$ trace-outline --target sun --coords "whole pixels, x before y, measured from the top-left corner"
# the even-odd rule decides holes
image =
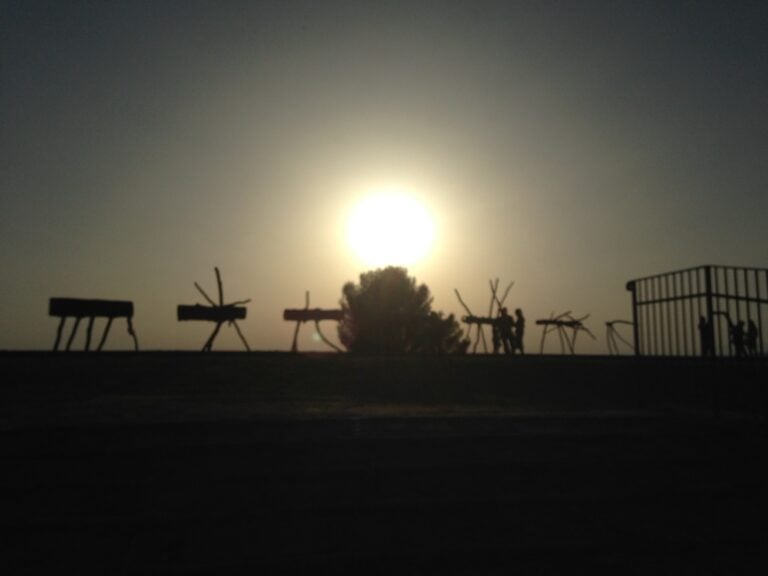
[[[401,193],[380,193],[365,197],[355,207],[349,217],[347,224],[347,242],[364,265],[379,267],[391,265],[406,266],[418,263],[428,255],[433,245],[435,230],[433,218],[427,209],[412,196]]]

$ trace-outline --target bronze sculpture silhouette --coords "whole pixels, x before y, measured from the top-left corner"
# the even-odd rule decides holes
[[[340,321],[343,317],[343,311],[340,309],[309,309],[310,295],[308,290],[305,295],[305,307],[302,309],[285,309],[283,313],[284,320],[296,322],[291,351],[295,353],[299,351],[297,343],[298,335],[301,324],[310,321],[314,321],[316,332],[323,342],[338,352],[343,352],[340,348],[327,339],[320,328],[319,322],[325,320]]]
[[[557,316],[552,313],[549,319],[544,319],[536,320],[536,324],[544,326],[543,330],[540,348],[540,353],[543,353],[546,336],[553,331],[557,331],[561,347],[561,353],[565,354],[566,346],[570,354],[575,354],[575,345],[577,336],[579,332],[583,331],[594,340],[597,339],[587,327],[583,325],[583,320],[587,319],[590,315],[588,314],[579,318],[574,318],[569,311]],[[570,337],[568,331],[571,331]]]
[[[484,352],[488,353],[488,348],[483,327],[486,325],[491,326],[492,334],[493,352],[496,353],[499,351],[502,341],[498,325],[498,316],[510,291],[514,284],[514,281],[508,284],[501,298],[498,297],[499,278],[489,281],[491,293],[488,315],[484,317],[474,315],[462,298],[458,290],[454,289],[458,301],[467,313],[467,315],[462,317],[462,321],[468,325],[468,336],[471,340],[471,334],[473,326],[477,328],[472,353],[476,353],[479,343],[482,342]],[[496,307],[496,314],[494,314],[494,307]]]
[[[250,299],[224,304],[223,289],[219,269],[215,266],[219,300],[218,304],[214,302],[200,286],[196,281],[195,286],[211,306],[206,306],[198,304],[192,305],[179,305],[177,309],[177,317],[179,321],[208,321],[217,323],[214,330],[202,348],[203,352],[210,351],[222,324],[226,322],[234,328],[244,345],[247,351],[251,350],[236,321],[245,318],[247,309],[241,305],[249,303]]]
[[[105,343],[112,324],[115,318],[126,318],[128,334],[133,338],[135,351],[139,350],[138,341],[132,324],[133,308],[133,303],[129,301],[117,301],[93,299],[61,298],[50,298],[49,303],[49,315],[61,318],[57,331],[53,350],[58,351],[65,322],[68,317],[75,317],[75,323],[67,342],[65,350],[69,352],[82,318],[89,318],[86,334],[85,351],[89,351],[91,342],[94,322],[96,317],[103,317],[108,319],[96,351],[101,351]]]

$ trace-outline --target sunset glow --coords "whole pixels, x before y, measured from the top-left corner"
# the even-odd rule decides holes
[[[407,266],[419,262],[429,254],[434,240],[434,225],[433,218],[424,206],[411,196],[397,193],[383,193],[366,197],[357,204],[350,215],[347,224],[347,243],[364,265],[379,267],[389,265],[400,265]]]

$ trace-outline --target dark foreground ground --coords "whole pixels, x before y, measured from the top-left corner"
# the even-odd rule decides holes
[[[764,471],[767,451],[761,390],[764,364],[703,366],[695,362],[639,362],[633,359],[506,358],[424,359],[372,359],[270,355],[94,355],[2,354],[0,504],[3,533],[2,574],[47,573],[71,569],[107,574],[279,574],[283,573],[448,574],[557,574],[576,572],[639,574],[763,574],[768,566],[768,477]],[[707,375],[719,378],[720,388],[706,381]]]

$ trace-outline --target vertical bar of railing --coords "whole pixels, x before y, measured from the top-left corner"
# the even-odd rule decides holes
[[[661,300],[663,299],[662,280],[658,275],[655,280],[657,295],[657,300],[659,300],[656,306],[657,310],[657,320],[658,342],[658,354],[664,355],[665,351],[664,330],[664,322],[663,303]]]
[[[665,356],[669,355],[669,343],[670,345],[669,336],[669,274],[665,274],[660,279],[662,297],[664,301],[661,307],[661,313],[662,319],[661,326],[664,342],[664,354]]]
[[[713,290],[712,266],[705,266],[704,270],[706,309],[707,314],[706,317],[713,331],[715,328],[714,322],[715,322],[714,316],[713,301],[712,288]]]
[[[696,344],[699,332],[698,331],[699,324],[698,305],[698,292],[694,285],[694,272],[688,272],[688,290],[691,295],[688,301],[688,315],[690,319],[691,327],[691,355],[696,356]]]
[[[653,331],[654,327],[653,318],[653,305],[648,302],[652,302],[653,294],[652,285],[652,281],[649,279],[644,282],[645,301],[646,301],[645,307],[646,323],[646,340],[647,344],[646,349],[646,355],[654,355],[655,351],[653,345]]]
[[[733,301],[736,311],[735,318],[735,322],[737,325],[740,320],[741,322],[741,312],[742,304],[740,298],[742,294],[740,287],[739,281],[738,268],[732,269],[733,283],[732,301]]]
[[[654,315],[653,305],[648,303],[645,305],[646,323],[646,327],[647,355],[652,355],[656,353],[653,346],[653,334],[654,328],[653,313]],[[646,303],[652,300],[653,293],[652,288],[652,282],[649,280],[644,283],[644,290],[646,294]]]
[[[663,301],[661,309],[662,319],[662,335],[664,355],[669,355],[670,349],[670,336],[669,313],[668,286],[668,275],[660,276],[660,290],[662,294]]]
[[[648,298],[648,290],[647,281],[643,280],[641,284],[641,289],[640,296],[643,303],[641,308],[642,314],[642,332],[641,337],[643,341],[643,355],[649,355],[651,352],[650,337],[649,339],[650,329],[650,321],[647,302]]]
[[[764,355],[765,351],[763,337],[763,312],[764,304],[759,301],[768,299],[768,270],[764,271],[765,286],[766,290],[764,291],[760,288],[759,277],[756,270],[756,275],[758,278],[758,287],[759,291],[758,298],[758,347],[760,356]]]
[[[658,302],[654,302],[653,307],[654,341],[654,354],[658,355],[662,352],[659,344],[660,340],[659,329],[660,319],[659,304]],[[660,297],[660,293],[658,283],[658,278],[654,278],[651,283],[653,299],[655,301]]]
[[[711,328],[711,333],[710,354],[714,355],[715,352],[714,317],[709,315],[706,296],[707,292],[706,282],[707,270],[702,270],[700,277],[704,294],[702,303],[703,305],[703,311],[705,319],[709,324]]]
[[[678,288],[678,279],[679,273],[672,274],[672,293],[673,299],[672,303],[673,315],[673,323],[675,335],[675,348],[674,353],[677,357],[682,354],[682,349],[680,335],[680,331],[679,302],[678,297],[679,293]]]
[[[692,353],[695,355],[702,355],[698,345],[699,341],[699,335],[698,324],[702,314],[701,309],[701,294],[702,292],[699,286],[699,279],[700,269],[697,268],[691,275],[689,279],[689,283],[692,293],[695,296],[691,300],[690,308],[693,327],[692,335]]]
[[[723,281],[725,300],[725,308],[728,312],[727,321],[728,319],[728,324],[726,332],[726,340],[728,347],[728,354],[733,356],[733,349],[731,345],[731,325],[733,322],[732,318],[734,317],[733,302],[731,287],[731,274],[729,274],[730,270],[727,268],[723,268]]]
[[[638,299],[637,296],[637,286],[636,282],[630,282],[627,286],[631,292],[632,310],[633,334],[635,349],[635,355],[640,356],[642,355],[640,343],[638,336],[639,330],[639,318],[637,304]]]
[[[665,287],[667,294],[667,321],[668,343],[668,350],[670,355],[675,355],[674,322],[674,296],[672,288],[673,284],[673,277],[671,274],[666,276]]]
[[[687,272],[683,272],[680,277],[681,292],[685,297],[681,303],[682,316],[683,334],[683,352],[684,356],[689,356],[689,350],[688,345],[690,325],[688,319],[687,310],[690,300],[690,291],[687,285],[688,274]]]
[[[658,276],[658,287],[661,301],[659,305],[660,319],[660,334],[662,354],[666,356],[668,352],[667,347],[667,340],[668,336],[667,331],[667,312],[666,307],[667,307],[665,286],[666,280],[666,276]]]
[[[729,344],[728,320],[730,316],[729,305],[727,279],[727,270],[721,267],[717,267],[716,277],[718,280],[715,290],[718,295],[716,298],[716,309],[725,311],[728,315],[726,316],[720,315],[720,337],[723,333],[722,329],[724,323],[726,327],[725,334],[725,344],[723,347],[723,355],[730,355]]]
[[[639,300],[637,312],[640,322],[640,326],[638,326],[638,332],[637,334],[640,339],[640,346],[642,349],[642,357],[649,353],[646,339],[648,331],[648,320],[645,316],[645,307],[643,294],[645,294],[645,280],[641,280],[636,284],[637,288],[637,296]]]
[[[744,288],[745,286],[744,294],[746,306],[746,320],[747,328],[748,330],[749,323],[752,319],[752,305],[753,303],[751,297],[749,272],[747,268],[742,269],[743,274]]]
[[[703,299],[704,289],[700,281],[700,276],[702,272],[701,268],[697,268],[692,276],[692,289],[695,295],[695,299],[692,303],[692,313],[695,319],[694,321],[696,329],[695,334],[695,344],[693,347],[694,354],[701,355],[698,325],[701,317],[703,317],[705,310],[703,306]]]

